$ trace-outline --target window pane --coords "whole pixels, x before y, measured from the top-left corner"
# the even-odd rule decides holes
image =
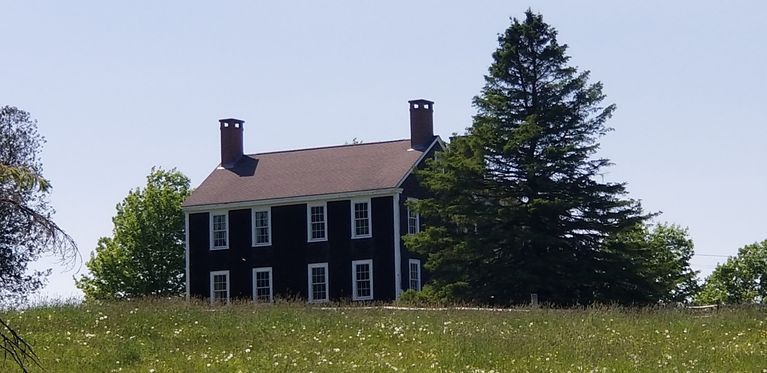
[[[369,218],[369,206],[367,202],[360,202],[354,204],[354,219],[355,235],[359,236],[362,235],[370,235]]]
[[[358,298],[372,297],[372,284],[371,263],[362,263],[360,264],[355,264],[354,269],[356,292],[355,296]]]
[[[223,247],[227,246],[227,234],[226,215],[213,215],[213,228],[212,232],[213,236],[213,243],[214,247]]]
[[[410,274],[409,279],[410,285],[410,289],[417,290],[415,291],[420,291],[421,286],[420,285],[420,263],[416,262],[411,262],[409,266],[409,270]]]
[[[224,215],[214,215],[213,218],[214,230],[221,230],[226,229],[226,216]]]
[[[316,300],[324,300],[326,297],[326,289],[325,284],[317,284],[313,285],[313,299]]]
[[[325,279],[326,269],[323,267],[313,267],[311,271],[311,282],[312,300],[323,300],[327,298],[327,285]]]
[[[312,223],[312,239],[321,239],[325,238],[325,227],[324,223]]]
[[[315,206],[311,207],[311,220],[313,223],[316,222],[320,222],[324,221],[324,206]]]
[[[312,206],[310,209],[311,239],[325,239],[325,210],[324,206]]]
[[[255,278],[256,295],[256,301],[271,301],[271,294],[270,271],[259,271],[255,273],[256,279]]]
[[[416,212],[409,208],[408,209],[408,234],[414,234],[419,232],[418,215]]]
[[[254,232],[255,244],[262,244],[270,242],[269,231],[269,211],[254,211]]]
[[[228,276],[224,274],[218,274],[213,276],[212,281],[213,295],[212,293],[213,300],[227,300],[227,293],[228,283],[227,285]]]

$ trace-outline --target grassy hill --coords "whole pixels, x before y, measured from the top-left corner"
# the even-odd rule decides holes
[[[49,306],[1,314],[34,345],[44,368],[50,372],[303,372],[370,371],[393,372],[412,371],[419,372],[462,371],[469,372],[558,371],[767,371],[767,311],[754,308],[728,309],[706,314],[669,310],[630,310],[593,308],[584,310],[517,309],[500,312],[468,310],[401,310],[352,308],[320,309],[296,303],[268,305],[239,304],[212,308],[203,303],[174,300],[142,300],[98,304]],[[14,366],[7,360],[0,371],[13,371]]]

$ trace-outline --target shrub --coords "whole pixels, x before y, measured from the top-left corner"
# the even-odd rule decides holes
[[[421,307],[440,305],[445,303],[444,300],[439,297],[432,287],[425,285],[421,291],[417,291],[410,289],[403,292],[397,302],[398,305]]]

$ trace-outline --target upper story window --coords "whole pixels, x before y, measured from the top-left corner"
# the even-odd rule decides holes
[[[411,207],[407,207],[407,214],[408,218],[407,222],[408,234],[417,234],[420,230],[420,218],[419,213]],[[411,200],[413,199],[408,199]]]
[[[327,241],[327,231],[326,204],[324,204],[307,205],[307,213],[308,219],[307,224],[308,230],[307,234],[309,242],[316,241]]]
[[[210,234],[210,250],[219,250],[228,248],[228,214],[225,210],[224,212],[211,212],[210,217],[210,225],[211,229]]]
[[[229,304],[230,294],[229,271],[225,270],[226,271],[214,271],[210,272],[210,299],[211,303],[216,303],[220,302]]]
[[[439,161],[439,160],[441,157],[441,153],[439,149],[436,149],[434,153],[433,158],[435,162]],[[441,173],[445,173],[445,168],[441,166],[440,171]]]
[[[372,236],[371,229],[371,216],[370,199],[365,200],[354,200],[351,202],[352,226],[352,238],[368,238]]]
[[[266,246],[271,245],[271,219],[270,208],[267,207],[262,209],[254,208],[252,213],[253,227],[253,234],[252,238],[253,246]]]

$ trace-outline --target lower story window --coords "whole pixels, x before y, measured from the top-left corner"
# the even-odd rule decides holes
[[[308,290],[309,302],[325,302],[329,300],[328,283],[328,263],[315,263],[308,265]]]
[[[225,303],[229,303],[230,293],[229,270],[223,271],[214,271],[210,272],[210,297],[211,303],[216,303],[220,302]]]
[[[409,259],[409,288],[416,291],[421,291],[421,264],[420,260],[416,259]]]
[[[273,297],[272,272],[272,267],[253,268],[253,299],[257,302],[273,302]]]
[[[372,260],[358,260],[352,262],[352,274],[353,300],[373,300],[373,265]]]

